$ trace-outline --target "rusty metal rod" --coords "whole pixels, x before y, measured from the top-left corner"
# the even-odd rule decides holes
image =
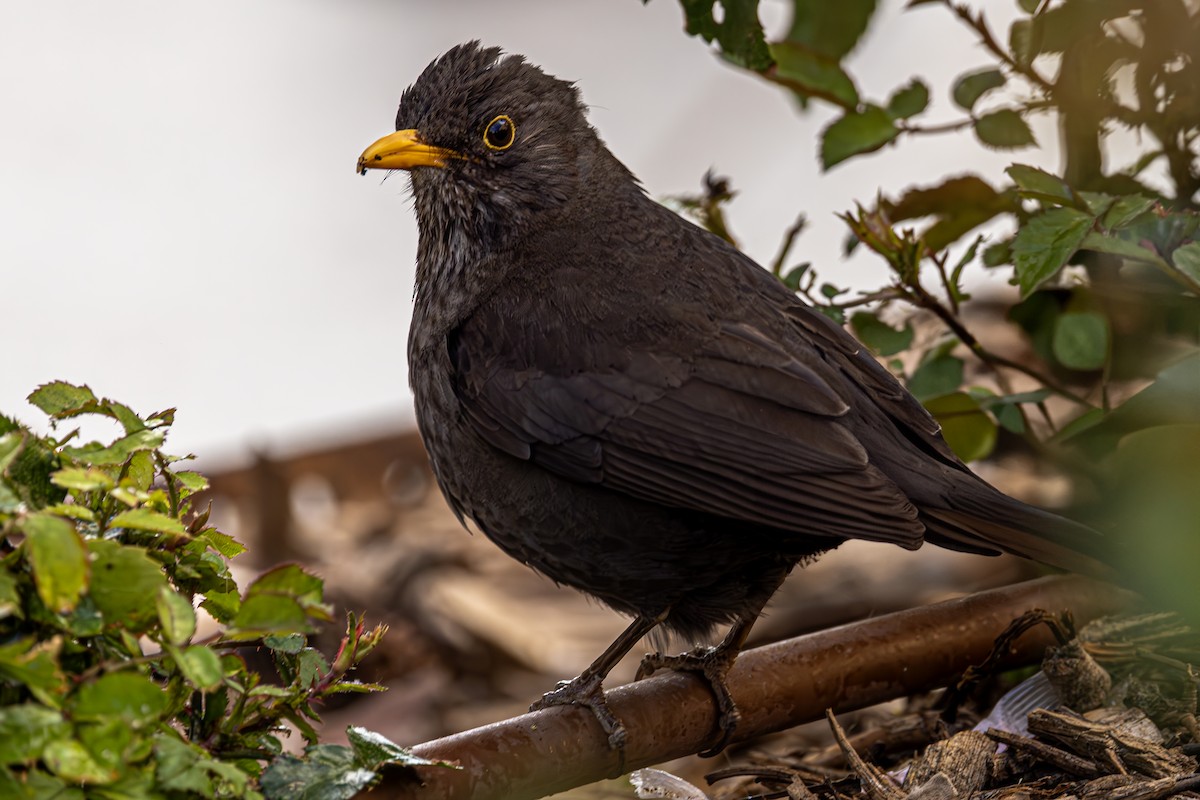
[[[827,708],[843,713],[944,685],[987,656],[997,635],[1015,618],[1035,608],[1055,612],[1070,609],[1079,625],[1130,606],[1135,596],[1112,586],[1069,575],[1040,579],[854,623],[743,652],[728,677],[728,685],[741,713],[737,738],[751,738],[821,718]],[[711,690],[696,676],[667,672],[607,692],[608,704],[627,727],[629,744],[622,764],[588,709],[559,707],[531,713],[418,745],[413,751],[422,757],[459,763],[463,769],[418,768],[421,784],[405,773],[394,773],[372,793],[373,797],[467,800],[530,800],[697,752],[712,742],[715,719]],[[1041,625],[1015,640],[1006,667],[1036,663],[1053,640]]]

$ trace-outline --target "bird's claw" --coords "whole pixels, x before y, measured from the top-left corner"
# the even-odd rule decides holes
[[[559,681],[556,687],[530,706],[530,711],[536,711],[556,706],[569,705],[581,706],[590,709],[602,728],[608,739],[609,747],[623,755],[627,740],[627,733],[625,727],[609,707],[605,698],[601,678],[580,676],[571,681]]]
[[[729,743],[738,725],[740,714],[726,684],[726,677],[736,658],[736,653],[731,654],[719,647],[700,647],[686,653],[670,656],[657,653],[647,655],[640,664],[636,676],[637,681],[647,677],[660,669],[669,669],[697,674],[703,678],[714,695],[717,712],[717,729],[721,737],[715,744],[699,753],[703,757],[713,756],[721,752]]]

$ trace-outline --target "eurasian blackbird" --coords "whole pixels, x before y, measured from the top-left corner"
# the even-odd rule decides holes
[[[792,568],[852,538],[918,548],[925,542],[980,554],[1012,553],[1063,568],[1096,573],[1096,534],[1088,528],[1009,498],[969,471],[944,442],[934,419],[856,340],[732,246],[652,200],[589,124],[577,88],[516,57],[471,41],[435,59],[402,95],[394,132],[367,148],[357,169],[408,169],[419,229],[415,305],[407,349],[418,424],[440,487],[459,520],[468,517],[505,552],[556,581],[578,588],[635,620],[582,675],[546,695],[535,707],[571,703],[591,707],[615,747],[623,747],[625,730],[604,703],[601,682],[615,663],[657,625],[693,641],[721,623],[733,625],[720,645],[648,663],[700,671],[710,679],[721,713],[720,748],[737,722],[723,679],[763,607]]]

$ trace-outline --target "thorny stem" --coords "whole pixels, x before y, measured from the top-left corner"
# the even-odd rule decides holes
[[[979,359],[993,368],[1000,367],[1009,368],[1033,378],[1052,391],[1080,405],[1091,408],[1092,404],[1084,398],[1067,388],[1051,377],[1021,363],[987,350],[950,310],[917,283],[896,287],[904,292],[908,300],[919,307],[929,310],[941,319],[950,329]]]
[[[807,219],[805,213],[800,213],[785,233],[778,252],[772,263],[771,272],[777,277],[781,277],[784,263],[789,255],[797,237],[803,230],[807,223]]]
[[[956,4],[950,0],[943,0],[944,4],[978,34],[981,44],[1009,68],[1038,85],[1043,91],[1050,92],[1054,89],[1054,85],[1030,66],[1023,66],[1013,59],[1005,49],[996,40],[987,24],[982,12],[973,15],[970,8],[961,4]]]

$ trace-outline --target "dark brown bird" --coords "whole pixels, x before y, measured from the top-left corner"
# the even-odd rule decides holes
[[[721,747],[737,720],[723,680],[760,611],[793,567],[852,538],[918,548],[925,542],[981,554],[1012,553],[1067,569],[1096,571],[1094,531],[1005,496],[969,471],[942,440],[937,423],[848,333],[805,304],[744,254],[650,199],[589,125],[577,89],[517,57],[473,42],[455,47],[430,64],[402,97],[394,133],[376,142],[359,158],[358,169],[408,169],[419,227],[415,305],[408,352],[418,423],[441,489],[460,518],[468,517],[510,556],[635,618],[626,632],[579,677],[545,696],[535,707],[575,702],[592,708],[615,748],[623,746],[625,731],[604,704],[601,682],[616,661],[658,624],[693,641],[720,624],[733,625],[721,645],[651,663],[705,672],[722,710]]]

